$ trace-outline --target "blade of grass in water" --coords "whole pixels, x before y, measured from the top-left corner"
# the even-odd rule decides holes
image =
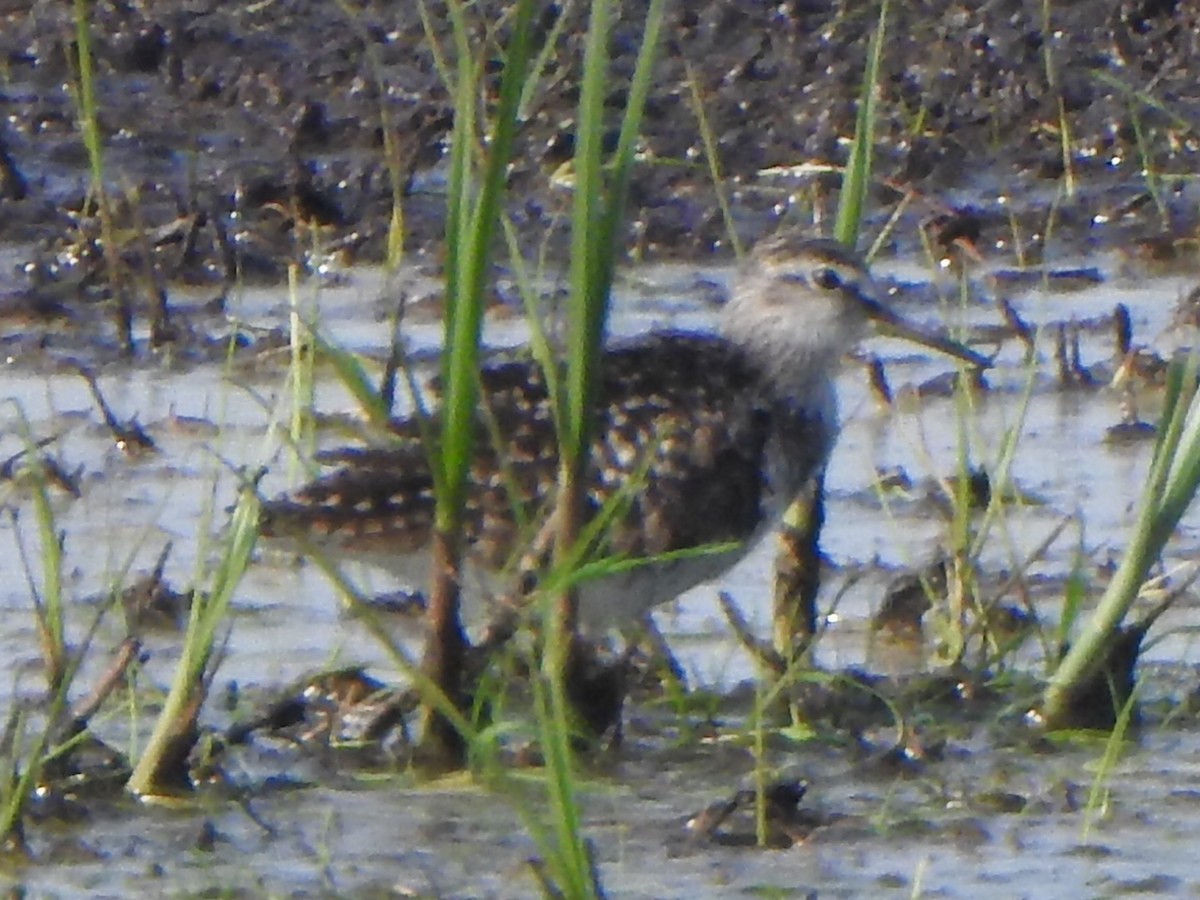
[[[871,174],[879,79],[889,0],[884,0],[880,5],[879,19],[869,47],[867,68],[864,73],[856,118],[855,135],[840,194],[834,237],[851,248],[857,244]]]
[[[93,181],[92,190],[102,194],[104,189],[103,178],[104,171],[103,151],[98,122],[93,59],[91,48],[91,39],[89,9],[90,4],[85,0],[74,0],[75,31],[78,65],[80,120],[81,136],[87,152]]]
[[[493,238],[500,216],[510,158],[517,128],[519,105],[530,59],[535,2],[519,0],[512,12],[511,39],[505,51],[499,98],[480,178],[476,179],[476,107],[481,88],[482,54],[473,53],[464,4],[453,0],[448,4],[456,53],[455,112],[447,211],[447,275],[442,371],[443,401],[439,440],[429,450],[435,490],[435,524],[431,559],[432,575],[425,658],[429,677],[455,705],[465,701],[462,680],[466,640],[460,618],[458,577],[462,545],[462,515],[477,417],[479,346]],[[453,722],[426,703],[423,741],[427,752],[444,765],[459,766],[466,760],[467,741]]]
[[[605,101],[608,91],[608,47],[613,6],[609,0],[593,0],[587,34],[576,138],[571,270],[566,375],[558,405],[560,467],[555,562],[570,564],[583,527],[583,502],[600,358],[605,341],[611,284],[636,145],[665,6],[664,0],[654,0],[648,7],[643,38],[609,178],[606,183],[602,155]],[[545,660],[549,692],[539,692],[543,740],[549,774],[558,852],[552,863],[559,889],[567,896],[586,897],[601,893],[586,841],[572,779],[570,712],[565,679],[577,618],[574,590],[562,590],[551,627]]]
[[[434,458],[440,481],[436,509],[437,528],[448,533],[458,530],[474,429],[480,337],[493,235],[497,226],[516,126],[521,91],[529,58],[534,2],[521,0],[515,10],[512,44],[507,48],[500,97],[481,181],[474,178],[473,149],[480,62],[473,57],[461,3],[449,3],[459,59],[447,227],[447,286],[445,316],[445,352],[443,359],[444,408],[442,441]]]
[[[27,446],[31,448],[30,458],[39,470],[34,482],[33,498],[38,529],[43,578],[41,595],[34,598],[49,689],[53,691],[60,688],[66,676],[67,657],[62,582],[62,548],[48,491],[42,462],[32,449],[32,443],[27,435]],[[22,428],[27,429],[26,423],[22,422]]]
[[[1154,454],[1133,533],[1116,572],[1078,639],[1058,666],[1043,695],[1042,714],[1046,726],[1052,730],[1069,719],[1072,692],[1103,665],[1107,651],[1138,596],[1152,565],[1156,562],[1200,486],[1200,398],[1196,380],[1200,370],[1200,357],[1193,352],[1185,363],[1172,363],[1168,378],[1168,387]]]
[[[651,69],[665,5],[664,0],[650,3],[643,38],[608,183],[603,172],[604,99],[607,93],[607,42],[610,3],[600,0],[593,3],[586,50],[576,138],[575,183],[572,236],[570,319],[568,325],[567,372],[561,406],[560,458],[562,462],[560,508],[560,548],[566,554],[578,535],[584,476],[587,466],[599,363],[606,336],[609,296],[615,269],[615,260],[642,113],[649,90]],[[568,609],[564,624],[573,627],[574,614]]]
[[[365,416],[373,427],[384,428],[389,423],[390,410],[384,398],[368,375],[359,357],[323,338],[310,329],[309,334],[321,358],[330,361],[336,371],[339,382],[349,390]]]
[[[197,591],[193,600],[182,652],[168,696],[148,743],[128,783],[128,788],[136,794],[149,795],[163,792],[163,767],[171,755],[173,744],[184,731],[194,725],[203,696],[209,664],[236,588],[247,568],[258,537],[259,503],[253,491],[244,490],[235,509],[224,541],[224,549],[207,591]]]

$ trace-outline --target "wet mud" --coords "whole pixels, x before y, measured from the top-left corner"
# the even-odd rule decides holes
[[[172,279],[212,284],[231,278],[279,280],[292,262],[316,271],[340,261],[378,262],[393,209],[393,172],[398,172],[407,248],[436,255],[442,227],[441,173],[453,111],[434,51],[454,63],[444,8],[429,3],[428,33],[415,4],[362,3],[344,7],[306,0],[265,3],[94,4],[92,25],[107,188],[125,201],[119,223],[144,235],[127,253]],[[872,224],[877,228],[904,202],[892,244],[911,252],[923,229],[936,244],[965,240],[1014,258],[1037,257],[1044,242],[1078,248],[1138,247],[1151,257],[1173,254],[1180,238],[1194,235],[1196,202],[1189,178],[1198,160],[1190,64],[1200,47],[1200,12],[1185,2],[1044,3],[1013,0],[970,7],[939,0],[895,5],[885,41]],[[796,0],[779,4],[687,3],[671,8],[644,125],[643,162],[633,176],[628,251],[639,258],[730,259],[732,231],[746,244],[778,228],[781,220],[828,216],[839,179],[828,169],[845,163],[874,12],[865,4]],[[0,56],[4,61],[0,239],[39,245],[30,276],[88,263],[65,252],[86,245],[94,218],[86,193],[90,178],[72,89],[75,29],[70,7],[13,5],[2,13]],[[541,81],[526,110],[512,171],[510,213],[532,248],[562,233],[569,195],[554,178],[572,151],[575,93],[587,16],[579,4],[548,4],[540,22],[539,39],[549,42]],[[611,38],[613,89],[606,102],[616,122],[640,34],[641,3],[624,4]],[[709,131],[734,220],[722,221],[701,131]],[[498,57],[504,25],[476,35],[479,52]],[[474,4],[481,21],[498,21],[505,3]],[[34,312],[52,316],[55,304],[47,299]]]

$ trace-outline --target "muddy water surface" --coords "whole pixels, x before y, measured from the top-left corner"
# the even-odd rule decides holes
[[[771,760],[811,782],[805,804],[827,813],[831,824],[791,850],[763,852],[690,840],[682,827],[690,815],[738,788],[753,766],[750,754],[730,739],[745,712],[734,703],[717,709],[722,728],[681,733],[679,717],[659,704],[631,709],[625,748],[601,765],[584,789],[589,832],[596,841],[603,879],[613,896],[910,896],[1038,896],[1195,893],[1193,836],[1199,825],[1198,727],[1184,705],[1153,723],[1116,763],[1091,812],[1085,812],[1103,746],[1009,750],[1003,736],[1016,720],[955,731],[941,762],[900,772],[846,746],[813,742],[772,747]],[[933,480],[955,474],[961,454],[994,470],[1007,430],[1020,428],[1008,502],[982,553],[983,569],[998,581],[1023,563],[1068,517],[1072,521],[1028,569],[1027,593],[1040,618],[1053,623],[1064,577],[1076,569],[1096,594],[1123,546],[1152,443],[1105,444],[1106,433],[1128,413],[1129,398],[1113,389],[1061,390],[1054,367],[1054,327],[1039,335],[1037,366],[1025,366],[1017,341],[1005,343],[990,388],[964,415],[962,398],[906,396],[951,365],[896,341],[874,341],[866,348],[882,359],[898,405],[886,410],[871,392],[862,365],[849,363],[839,381],[844,427],[829,474],[826,603],[845,588],[817,654],[824,666],[884,668],[867,624],[893,574],[932,559],[947,531]],[[536,893],[522,862],[536,850],[514,823],[511,804],[464,782],[408,790],[392,776],[339,772],[281,745],[256,748],[245,777],[257,785],[270,770],[320,786],[254,793],[248,807],[213,799],[201,806],[103,809],[84,822],[54,825],[34,840],[39,864],[6,875],[38,895],[171,895],[205,891],[507,897]],[[20,452],[22,431],[56,439],[49,449],[68,471],[80,470],[81,497],[51,493],[64,543],[71,629],[78,638],[108,591],[151,569],[165,543],[173,546],[165,574],[174,585],[190,585],[208,560],[237,490],[237,469],[271,466],[262,489],[272,495],[303,475],[278,434],[289,404],[283,358],[253,366],[101,371],[100,386],[120,417],[137,417],[161,451],[133,459],[114,447],[83,379],[59,368],[6,365],[0,410],[0,457]],[[401,676],[315,567],[266,549],[240,588],[217,689],[268,690],[331,664],[364,665],[386,682]],[[718,584],[700,587],[657,615],[694,686],[729,692],[754,674],[713,602],[717,589],[728,590],[760,632],[767,633],[772,549],[764,544]],[[1191,337],[1169,327],[1174,306],[1196,283],[1193,275],[1127,278],[1114,258],[1079,260],[1104,272],[1104,282],[1068,294],[1036,289],[1008,296],[1033,326],[1104,318],[1119,301],[1132,311],[1135,339],[1162,351]],[[37,643],[21,551],[36,559],[38,540],[29,495],[5,483],[0,524],[0,652],[9,663],[0,696],[4,706],[40,690]],[[613,328],[618,337],[658,326],[710,328],[729,271],[665,267],[626,273]],[[300,288],[300,306],[332,340],[379,360],[387,349],[385,317],[397,288],[366,269],[349,271],[338,285]],[[882,277],[923,288],[897,294],[898,309],[918,321],[980,326],[999,322],[984,279],[964,303],[952,278],[935,291],[920,265],[880,265]],[[1143,696],[1178,701],[1196,688],[1193,598],[1186,597],[1154,630]],[[277,326],[291,308],[285,290],[245,290],[230,310],[251,325]],[[177,634],[150,636],[142,682],[166,686],[176,659]],[[414,314],[405,328],[417,359],[436,349],[441,324]],[[354,413],[354,402],[327,371],[316,390],[322,413]],[[1109,331],[1083,330],[1080,353],[1086,365],[1112,364]],[[1169,569],[1196,556],[1199,518],[1187,517],[1166,562]],[[524,340],[519,317],[497,313],[489,325],[488,342],[506,348]],[[114,713],[95,728],[123,746],[128,714]],[[96,648],[114,646],[123,634],[116,614],[102,624]],[[392,587],[378,572],[349,569],[367,591]],[[87,684],[107,665],[103,652],[90,653],[80,684]],[[1135,412],[1152,420],[1156,393],[1138,389]],[[905,475],[905,489],[880,489],[879,471]],[[228,714],[213,702],[205,724],[225,725]],[[1042,653],[1034,641],[1023,657],[1038,672]]]

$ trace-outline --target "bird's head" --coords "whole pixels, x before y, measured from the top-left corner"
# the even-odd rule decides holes
[[[727,337],[749,354],[762,371],[792,394],[814,391],[833,377],[840,359],[869,333],[872,322],[880,332],[914,341],[963,359],[976,366],[987,367],[989,360],[952,341],[923,333],[900,318],[885,305],[862,257],[833,240],[804,238],[794,233],[784,233],[759,243],[739,275],[731,297],[724,310],[722,328]]]

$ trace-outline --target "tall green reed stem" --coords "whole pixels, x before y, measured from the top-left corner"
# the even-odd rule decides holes
[[[68,660],[65,632],[64,600],[62,578],[63,553],[61,541],[49,495],[43,464],[34,449],[32,441],[27,437],[26,443],[37,471],[33,494],[39,540],[43,579],[41,593],[34,595],[35,612],[47,675],[48,688],[53,692],[60,689],[66,680]]]
[[[850,247],[856,247],[871,176],[875,127],[877,119],[877,105],[883,45],[886,29],[889,0],[882,0],[877,25],[872,37],[868,52],[868,60],[860,91],[854,138],[841,189],[834,234],[838,241]]]
[[[258,537],[259,504],[253,491],[243,490],[225,537],[223,551],[207,591],[195,591],[182,652],[167,699],[145,749],[127,785],[132,792],[142,795],[163,793],[179,787],[174,771],[190,748],[200,707],[206,695],[212,657],[235,590],[245,572]]]
[[[3,727],[3,738],[0,742],[0,765],[5,769],[0,778],[0,849],[25,850],[22,827],[26,805],[40,779],[49,748],[64,718],[70,689],[87,644],[86,640],[77,655],[70,654],[66,645],[64,599],[62,584],[62,546],[49,494],[45,467],[22,409],[16,402],[20,427],[32,468],[33,493],[42,571],[41,591],[34,586],[32,571],[23,551],[41,644],[50,699],[43,726],[36,734],[28,736],[26,713],[15,703]],[[14,534],[18,530],[14,513]]]
[[[476,174],[477,113],[483,60],[472,49],[464,4],[454,0],[448,4],[457,59],[454,85],[455,123],[451,153],[447,217],[447,256],[442,377],[444,400],[439,434],[431,453],[436,497],[428,639],[424,659],[430,679],[461,709],[465,703],[462,667],[467,644],[459,608],[459,581],[462,547],[462,517],[477,414],[480,337],[494,234],[499,221],[521,98],[530,60],[535,2],[518,0],[512,16],[512,38],[506,50],[500,94],[481,174]],[[456,727],[433,707],[425,707],[425,745],[430,754],[450,766],[465,762],[466,743]]]
[[[1150,571],[1200,487],[1200,399],[1197,388],[1200,360],[1194,352],[1185,363],[1174,362],[1169,369],[1167,391],[1155,448],[1133,534],[1117,570],[1078,639],[1056,669],[1043,695],[1042,712],[1046,727],[1052,730],[1070,720],[1070,702],[1076,688],[1097,672],[1104,663],[1108,651]]]
[[[91,178],[91,196],[95,201],[101,225],[103,248],[109,279],[114,289],[118,336],[124,354],[131,357],[134,352],[132,312],[127,285],[121,283],[123,264],[117,244],[113,215],[104,179],[104,158],[96,95],[94,58],[92,52],[89,0],[73,0],[77,54],[76,58],[78,83],[76,94],[82,140],[88,155]]]
[[[94,191],[101,197],[104,192],[104,174],[103,151],[98,121],[93,59],[91,47],[90,16],[90,0],[74,0],[74,11],[78,66],[78,101],[80,109],[80,124],[81,134],[88,156]]]
[[[650,4],[643,38],[609,178],[605,179],[602,144],[605,129],[604,106],[607,93],[608,45],[612,7],[610,0],[593,0],[586,45],[576,141],[569,312],[565,392],[560,401],[560,476],[558,553],[561,559],[572,552],[582,521],[582,507],[594,414],[599,363],[606,335],[610,291],[639,130],[650,85],[650,76],[666,0],[655,0]],[[574,629],[576,613],[568,591],[559,613],[560,622],[569,632]]]
[[[602,145],[606,94],[610,91],[608,46],[614,7],[610,0],[593,0],[586,42],[574,161],[575,187],[572,224],[571,265],[566,374],[557,397],[560,465],[555,562],[564,567],[578,566],[578,545],[584,525],[584,503],[601,356],[606,336],[610,295],[636,146],[665,9],[665,0],[652,0],[647,11],[642,42],[609,175],[605,177]],[[589,897],[601,894],[582,829],[572,778],[569,705],[566,678],[576,639],[577,610],[575,590],[568,588],[560,592],[544,660],[550,691],[541,691],[543,733],[558,849],[553,862],[557,881],[568,897]]]

